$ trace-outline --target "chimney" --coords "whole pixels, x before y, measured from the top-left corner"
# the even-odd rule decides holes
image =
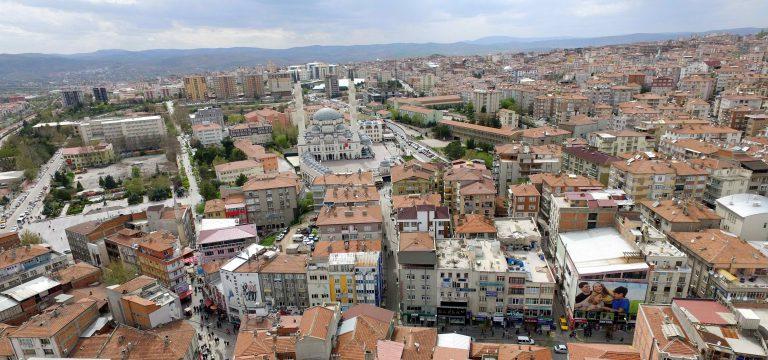
[[[375,360],[375,357],[372,351],[370,350],[365,350],[364,357],[365,360]]]
[[[170,340],[168,335],[165,335],[164,340],[164,346],[167,347],[170,345]]]

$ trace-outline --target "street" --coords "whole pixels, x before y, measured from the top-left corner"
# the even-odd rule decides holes
[[[41,213],[43,206],[43,199],[46,193],[43,189],[50,186],[52,176],[54,172],[60,169],[63,163],[63,156],[59,149],[46,164],[42,166],[38,175],[36,182],[16,199],[23,199],[18,204],[17,200],[11,203],[17,205],[7,218],[6,228],[11,228],[17,224],[17,219],[24,214],[26,217],[25,223],[31,219],[36,219]],[[25,227],[29,227],[30,225],[19,227],[19,231]],[[29,205],[34,202],[34,206]]]
[[[386,287],[384,294],[386,308],[393,311],[399,315],[399,286],[397,280],[398,269],[397,256],[397,252],[399,248],[397,232],[392,221],[391,214],[391,208],[392,204],[391,195],[391,184],[386,182],[380,191],[381,196],[382,216],[384,220],[385,239],[382,245],[388,249],[383,252],[386,277],[385,281]]]

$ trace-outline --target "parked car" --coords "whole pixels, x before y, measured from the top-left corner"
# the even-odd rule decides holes
[[[517,342],[518,344],[527,345],[534,345],[535,343],[536,342],[532,339],[526,336],[518,336],[517,338]]]
[[[567,351],[567,346],[564,344],[558,344],[560,345],[555,345],[553,348],[554,352],[560,354],[565,354],[569,351]]]

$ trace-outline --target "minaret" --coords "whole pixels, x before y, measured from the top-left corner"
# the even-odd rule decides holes
[[[356,94],[356,90],[354,82],[354,78],[349,79],[348,89],[349,103],[350,123],[351,127],[355,130],[359,130],[358,126],[357,117],[357,107]]]
[[[298,141],[300,144],[304,142],[305,124],[306,122],[305,117],[305,113],[303,103],[303,94],[301,86],[299,82],[294,83],[294,104],[295,108],[294,113],[294,121],[298,127]]]

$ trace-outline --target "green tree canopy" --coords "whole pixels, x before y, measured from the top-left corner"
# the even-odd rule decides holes
[[[449,143],[444,150],[446,155],[450,160],[454,160],[461,159],[465,154],[466,150],[462,145],[460,141],[454,141]]]

